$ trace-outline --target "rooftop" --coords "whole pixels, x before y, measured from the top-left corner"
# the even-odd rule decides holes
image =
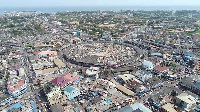
[[[2,100],[3,101],[8,98],[9,98],[9,95],[5,94],[0,92],[0,104]]]
[[[184,53],[185,57],[186,56],[194,57],[194,54],[190,53],[186,52],[188,53]]]
[[[54,62],[59,68],[67,66],[64,64],[66,63],[63,63],[60,59],[56,58],[58,59],[54,59]]]
[[[123,108],[118,112],[153,112],[148,108],[146,107],[142,104],[137,102],[129,106]]]
[[[125,87],[121,85],[117,82],[115,80],[111,80],[111,82],[115,84],[117,89],[118,89],[128,95],[133,96],[135,93]]]
[[[164,71],[169,69],[169,67],[163,66],[164,67],[160,66],[155,66],[154,69],[160,72]]]
[[[196,82],[194,85],[195,87],[200,89],[200,82]]]
[[[193,96],[189,95],[186,93],[182,93],[176,97],[187,103],[190,103],[196,100],[195,99]]]
[[[162,54],[160,53],[153,53],[150,55],[157,56],[162,56]]]
[[[14,108],[18,108],[22,107],[22,104],[21,103],[17,103],[8,108],[10,110]]]
[[[35,70],[35,73],[38,74],[43,74],[56,71],[59,70],[58,67],[53,67],[55,68],[50,68],[42,70]]]
[[[130,74],[125,74],[123,75],[119,75],[119,77],[125,81],[132,79],[136,79],[134,78],[136,77]]]
[[[70,93],[74,91],[76,89],[74,87],[70,86],[69,86],[65,88],[64,91]]]
[[[63,86],[68,83],[71,82],[73,82],[80,78],[80,75],[66,74],[66,75],[59,77],[56,78],[51,81],[52,83],[57,84],[62,87]]]
[[[16,85],[9,85],[7,86],[8,90],[12,91],[16,91],[19,87],[20,89],[22,85],[26,83],[25,82],[24,80],[20,80]]]
[[[153,66],[153,63],[150,61],[143,60],[145,61],[142,63],[144,66]]]
[[[51,55],[58,55],[57,52],[58,51],[43,51],[39,52],[34,52],[35,55],[39,54],[44,55],[42,54],[48,55],[46,54]]]
[[[170,103],[168,103],[164,105],[161,107],[169,112],[177,112],[173,107],[174,105]]]
[[[63,110],[61,105],[59,104],[58,104],[51,106],[51,108],[52,112],[61,112]]]

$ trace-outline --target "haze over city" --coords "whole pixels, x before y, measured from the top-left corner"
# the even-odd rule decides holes
[[[200,6],[200,0],[0,0],[0,7],[20,7],[37,6]]]

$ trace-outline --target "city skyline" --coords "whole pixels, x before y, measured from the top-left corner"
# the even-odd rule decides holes
[[[139,0],[141,1],[135,0],[126,0],[126,2],[125,2],[122,0],[70,0],[72,1],[66,0],[30,0],[0,0],[0,8],[3,7],[20,7],[45,6],[198,6],[200,5],[200,1],[198,0],[178,0],[170,0],[166,1],[162,0],[150,0],[152,1],[146,0]]]

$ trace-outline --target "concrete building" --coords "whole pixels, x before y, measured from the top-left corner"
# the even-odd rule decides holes
[[[198,95],[200,95],[200,76],[198,75],[195,76],[194,74],[193,78],[191,75],[191,77],[187,77],[182,79],[179,84],[181,85],[179,86],[181,86],[188,90],[193,92],[194,93]]]
[[[147,80],[152,78],[153,74],[152,76],[152,73],[145,71],[140,71],[142,72],[135,74],[138,76],[139,80],[141,80],[143,82],[147,81]]]
[[[58,67],[53,67],[55,68],[49,68],[41,70],[35,70],[36,76],[38,77],[42,75],[47,75],[55,72],[59,70]]]
[[[57,51],[43,51],[39,52],[35,52],[33,53],[39,57],[46,57],[54,55],[57,56]]]
[[[66,102],[67,98],[66,99],[65,95],[62,94],[61,89],[62,88],[58,87],[54,86],[56,87],[52,88],[52,90],[48,93],[46,95],[49,102],[51,106],[55,105],[56,104],[64,104]]]
[[[9,100],[10,102],[13,98],[12,99],[9,95],[2,93],[4,92],[0,92],[0,107],[5,106],[5,105],[9,103]],[[0,108],[0,109],[1,109],[2,108]]]
[[[59,69],[65,68],[66,67],[65,63],[63,63],[60,59],[56,58],[58,59],[54,59],[54,63],[58,66]]]
[[[191,106],[195,105],[197,101],[195,97],[192,96],[187,94],[188,93],[181,93],[180,95],[176,96],[176,105],[180,106],[182,108],[187,111],[188,111],[188,110]]]
[[[183,58],[186,62],[187,61],[191,60],[195,58],[194,54],[189,53],[185,53],[183,54]]]
[[[9,82],[7,87],[8,91],[8,93],[14,97],[17,97],[22,94],[26,92],[27,90],[27,85],[25,80],[13,79],[11,83],[11,81]]]
[[[161,107],[161,112],[177,112],[174,108],[174,104],[168,103],[164,105]]]
[[[90,78],[98,79],[100,74],[100,69],[97,67],[91,67],[87,69],[86,72],[85,77]]]
[[[122,110],[121,108],[119,112],[153,112],[148,108],[143,105],[144,104],[139,103],[135,103],[129,106],[125,107],[123,107]]]

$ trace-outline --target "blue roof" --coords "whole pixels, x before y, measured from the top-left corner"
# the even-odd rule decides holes
[[[160,103],[154,103],[155,106],[158,107],[160,106]]]
[[[32,97],[31,95],[30,100],[33,100],[33,96]]]
[[[157,56],[162,56],[162,54],[160,53],[153,53],[150,55]]]
[[[107,103],[111,101],[110,99],[106,99],[106,101]]]
[[[142,64],[145,66],[153,66],[153,63],[149,61],[147,61],[145,60]]]
[[[195,110],[199,112],[200,110],[200,108],[198,107],[196,107]]]
[[[99,94],[97,92],[93,92],[93,95],[96,96]]]
[[[21,103],[17,103],[8,108],[10,110],[14,108],[18,108],[22,107],[22,104]]]
[[[75,88],[71,86],[69,86],[65,88],[64,91],[70,93],[75,90]]]
[[[197,82],[193,85],[197,88],[200,88],[200,82]]]
[[[78,75],[78,73],[77,72],[73,72],[73,75]]]
[[[194,54],[190,53],[184,53],[184,56],[187,56],[194,57]]]

